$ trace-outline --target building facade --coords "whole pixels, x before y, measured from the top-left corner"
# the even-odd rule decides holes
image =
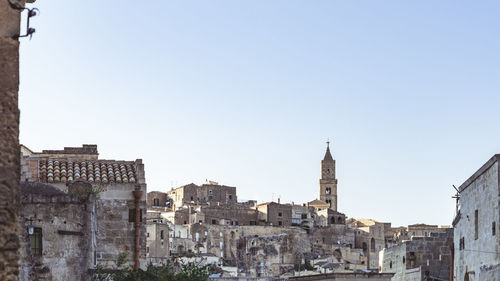
[[[498,279],[488,279],[487,275],[500,277],[500,248],[500,236],[499,231],[500,211],[499,206],[500,202],[499,165],[500,155],[498,154],[491,158],[477,171],[459,187],[460,201],[460,208],[453,222],[454,230],[454,276],[455,280],[475,281],[478,280],[500,280]]]

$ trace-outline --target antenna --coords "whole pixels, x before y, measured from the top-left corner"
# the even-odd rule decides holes
[[[456,194],[455,195],[450,198],[452,198],[456,199],[456,214],[458,214],[459,210],[459,204],[460,196],[460,192],[458,188],[454,185],[452,185],[455,190],[456,190]]]

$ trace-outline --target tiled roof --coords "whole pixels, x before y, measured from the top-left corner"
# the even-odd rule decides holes
[[[41,159],[39,162],[39,180],[42,182],[56,183],[61,182],[68,182],[79,179],[82,179],[92,183],[109,183],[113,182],[120,183],[135,183],[137,178],[135,173],[134,162],[126,161],[99,160],[91,161],[87,161],[67,159]]]

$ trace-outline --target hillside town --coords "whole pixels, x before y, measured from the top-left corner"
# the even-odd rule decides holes
[[[388,221],[381,222],[368,218],[352,218],[337,209],[339,187],[336,175],[336,163],[328,143],[321,163],[318,191],[306,202],[273,202],[239,201],[236,187],[221,185],[213,181],[198,184],[190,183],[165,192],[147,190],[144,165],[140,159],[129,161],[100,159],[96,144],[33,153],[28,147],[21,146],[22,229],[27,230],[21,235],[22,261],[21,280],[70,280],[76,276],[78,280],[86,280],[89,270],[98,265],[111,266],[121,254],[126,254],[130,266],[144,267],[149,264],[159,266],[175,261],[192,262],[215,265],[220,271],[211,275],[212,280],[331,280],[345,280],[499,280],[500,266],[498,225],[499,167],[500,155],[495,155],[458,188],[459,204],[451,226],[421,224],[394,226]]]
[[[373,219],[369,213],[362,217],[355,217],[338,207],[344,198],[338,196],[344,187],[337,176],[337,167],[343,164],[336,147],[328,141],[325,147],[317,147],[318,160],[307,164],[318,170],[318,182],[310,182],[310,194],[300,202],[285,202],[279,197],[267,202],[240,199],[241,188],[222,184],[224,179],[208,179],[204,182],[186,182],[174,187],[162,186],[148,186],[148,164],[140,158],[145,156],[126,141],[115,149],[130,148],[135,159],[103,159],[97,144],[83,144],[75,147],[57,147],[53,140],[69,136],[76,131],[82,131],[94,143],[96,135],[107,133],[113,127],[125,136],[144,134],[136,127],[151,126],[151,131],[159,131],[157,126],[164,125],[160,117],[158,123],[136,119],[145,110],[130,97],[139,96],[152,89],[142,87],[150,82],[142,81],[109,91],[118,93],[100,106],[91,98],[86,99],[86,107],[78,103],[85,98],[70,96],[67,100],[77,100],[71,104],[57,105],[64,98],[58,97],[57,102],[49,99],[33,107],[46,115],[54,115],[51,122],[33,121],[47,135],[36,135],[23,145],[19,142],[20,111],[18,107],[20,78],[20,38],[31,37],[36,31],[30,24],[30,18],[37,16],[40,10],[31,6],[35,1],[8,0],[0,2],[0,247],[0,281],[106,281],[133,280],[260,281],[500,281],[500,154],[495,154],[467,174],[457,175],[466,179],[443,204],[456,204],[455,214],[445,225],[437,225],[424,221],[408,225],[394,225],[389,217],[381,221]],[[155,64],[164,69],[164,62],[157,59],[153,43],[142,41],[151,36],[145,30],[158,32],[165,27],[149,21],[147,27],[118,30],[111,25],[118,20],[110,16],[106,28],[97,24],[91,32],[76,24],[86,18],[97,19],[97,8],[89,7],[96,14],[80,16],[71,15],[74,22],[48,24],[51,28],[71,26],[83,38],[77,44],[93,41],[92,48],[85,44],[83,48],[93,49],[110,57],[109,61],[120,61],[132,76],[144,72],[162,87],[161,80],[170,75],[174,81],[180,78],[172,74],[180,69],[165,73],[147,72],[145,67],[134,64],[125,66],[123,55],[111,58],[118,49],[139,42],[127,55],[138,53],[145,56],[139,60],[147,60],[146,53],[153,54]],[[268,57],[260,58],[264,61],[276,60],[276,65],[292,68],[287,63],[305,54],[315,54],[320,48],[306,49],[302,43],[336,36],[323,36],[298,38],[291,44],[284,44]],[[72,73],[73,61],[68,59],[68,67],[52,61],[58,52],[39,52],[37,56],[51,58],[44,63],[56,65],[72,75],[71,79],[47,72],[61,81],[65,79],[81,87],[95,82],[91,79],[84,81],[82,72],[97,71],[103,60],[88,61],[89,67],[80,73]],[[387,59],[382,52],[373,57],[364,50],[346,59],[338,71],[319,78],[335,85],[329,78],[344,72],[352,57],[383,58],[384,64]],[[151,269],[157,273],[165,268],[173,270],[163,274],[163,280],[155,277],[137,278],[115,278],[113,274],[147,272]],[[276,33],[269,33],[262,48],[267,51],[269,42],[278,37],[290,23],[274,17],[274,12],[270,12],[274,21],[284,23]],[[132,34],[133,39],[105,49],[108,41],[99,41],[98,28],[102,36],[125,39]],[[205,103],[199,96],[184,103],[180,102],[160,110],[169,111],[179,106],[179,112],[196,103]],[[308,61],[324,62],[325,57],[305,60],[297,69],[318,69],[322,72],[331,67],[317,67]],[[157,44],[173,46],[180,52],[190,45],[190,52],[196,52],[199,44],[191,37],[188,44]],[[302,45],[300,52],[289,51],[290,56],[281,61],[273,56],[279,52],[286,53],[284,46]],[[73,109],[78,106],[85,107],[85,114],[64,115],[58,111],[65,107]],[[112,70],[117,72],[116,77],[109,77],[111,88],[127,80],[119,72],[121,65]],[[249,47],[245,52],[237,51],[230,55],[228,61],[242,63],[243,59],[233,54],[242,53],[252,62],[251,51]],[[250,34],[259,18],[252,15],[251,28],[241,30],[231,29],[231,37],[236,34]],[[227,72],[238,72],[251,65],[239,68],[234,67],[225,69],[220,80],[225,83],[234,77],[227,77]],[[243,81],[244,87],[260,83],[258,91],[274,83],[267,81]],[[356,41],[336,50],[348,51],[364,45],[363,41]],[[61,121],[82,119],[86,126],[65,126]],[[340,42],[319,41],[314,46],[326,45],[330,56],[332,46],[338,46]],[[205,91],[212,94],[225,89],[232,92],[239,90],[233,85]],[[432,81],[419,80],[408,88],[427,83],[441,90],[433,77]],[[199,270],[203,278],[186,278],[184,272]],[[189,55],[182,63],[202,61],[202,55]],[[140,138],[140,145],[157,147],[148,142],[157,135]],[[223,38],[208,27],[204,38]],[[111,145],[120,142],[125,137],[109,134]],[[132,10],[134,25],[141,22],[138,10]],[[276,84],[288,84],[295,79],[283,74],[283,80]],[[375,114],[355,121],[365,126]],[[249,104],[249,120],[253,121],[255,104]],[[269,120],[280,114],[273,103]],[[305,85],[317,84],[316,75],[312,74],[315,79],[300,81]],[[231,113],[226,113],[214,122],[218,127],[221,119],[230,119]],[[178,25],[178,34],[185,35],[181,29],[194,16]],[[417,104],[413,118],[420,119],[422,111]],[[471,154],[477,155],[478,145],[470,142]],[[392,63],[397,72],[402,72],[397,57]],[[400,65],[410,65],[412,78],[420,70],[413,70],[414,65],[404,62]],[[215,80],[208,76],[201,87],[207,87]],[[122,114],[107,112],[113,107],[122,108]],[[484,52],[485,46],[496,45],[478,41],[483,49],[473,54]],[[457,130],[462,130],[468,117],[461,119]],[[56,34],[61,37],[73,35],[58,29]],[[222,42],[216,42],[209,51],[219,50]],[[356,73],[345,81],[356,81],[355,85],[360,75]],[[106,11],[101,15],[123,15],[116,11]],[[32,148],[48,144],[56,146],[40,150]],[[373,72],[381,72],[380,63],[374,63]],[[146,19],[152,19],[151,8],[147,6]],[[382,84],[399,84],[375,77]],[[377,131],[376,123],[384,123],[379,120],[373,122],[371,132]],[[319,13],[312,13],[304,22],[316,18]],[[415,34],[409,33],[407,48],[414,46],[409,39]],[[386,201],[376,204],[390,204],[393,199],[389,195]],[[250,41],[241,43],[246,47],[255,41],[250,35]],[[160,102],[157,94],[148,105]],[[432,115],[431,121],[421,126],[425,128],[436,121]],[[199,115],[206,119],[213,112],[204,112]],[[90,134],[100,123],[104,124],[102,129]],[[455,84],[461,78],[453,77],[448,84]],[[133,94],[120,92],[129,88],[135,89]],[[228,95],[212,99],[218,101],[227,100]],[[256,72],[263,72],[265,65],[258,65]],[[298,7],[300,18],[305,17],[302,7]],[[277,95],[275,103],[281,103],[282,95]],[[238,27],[237,14],[231,23]],[[365,38],[362,34],[352,33],[355,38]],[[178,96],[185,95],[189,90],[180,90]],[[486,67],[474,65],[474,72]],[[204,108],[212,107],[215,103],[202,104]],[[191,135],[179,141],[179,145],[191,137],[196,138]],[[80,56],[80,51],[64,46]],[[217,63],[222,61],[222,50],[217,58]],[[296,108],[305,107],[299,99]],[[58,10],[47,14],[66,14]],[[238,102],[248,105],[250,98]],[[233,9],[227,8],[226,14],[235,13]],[[477,107],[486,112],[488,108],[484,105]],[[269,7],[259,7],[255,10],[269,10]],[[98,76],[107,76],[105,68]],[[296,113],[298,109],[290,107],[289,112]],[[389,116],[384,122],[400,117]],[[368,24],[358,24],[363,31]],[[87,141],[77,138],[77,145]],[[211,19],[197,24],[208,25]],[[324,23],[315,25],[311,29],[322,27]],[[329,88],[318,92],[335,92]],[[56,135],[56,131],[64,131],[65,135]],[[199,81],[189,80],[187,84],[195,84]],[[414,211],[415,206],[407,206],[409,211]],[[249,7],[238,7],[242,11],[247,11]],[[207,68],[206,73],[219,71]],[[477,36],[482,33],[470,28]],[[367,103],[367,107],[382,107]],[[351,107],[346,103],[336,107]],[[297,124],[288,125],[294,131]],[[194,8],[184,9],[193,14]],[[429,70],[434,66],[423,63]],[[371,45],[381,44],[384,38]],[[54,42],[53,38],[47,38],[46,42]],[[384,105],[398,108],[398,104]],[[129,115],[130,119],[124,120],[123,115]],[[437,134],[435,129],[426,134]],[[419,15],[418,30],[422,24]],[[347,99],[351,92],[345,89]],[[62,86],[51,90],[67,89]],[[30,89],[38,95],[43,95],[36,90]],[[478,85],[471,82],[475,91]],[[51,134],[51,139],[41,142]],[[418,202],[421,207],[428,202]],[[304,92],[311,92],[309,85]],[[381,87],[380,92],[390,91]],[[467,111],[474,107],[467,104]],[[407,113],[403,108],[398,114]],[[403,126],[415,125],[402,122]],[[291,28],[295,34],[299,28]],[[444,56],[446,52],[442,51],[438,56]],[[458,145],[452,151],[463,148]],[[350,34],[350,29],[341,34]],[[181,155],[186,150],[178,149]],[[117,115],[117,119],[106,118]],[[186,129],[195,131],[199,127]],[[495,104],[490,98],[487,103]],[[446,98],[446,105],[452,99]],[[166,18],[162,13],[158,18]],[[170,173],[167,168],[162,173]],[[144,46],[152,49],[139,49]],[[490,64],[493,58],[487,57]],[[351,117],[357,114],[349,112]],[[463,29],[458,34],[462,37]],[[87,54],[85,60],[92,56]],[[311,113],[304,111],[305,116]],[[424,161],[432,162],[433,158]],[[179,113],[174,111],[171,116]]]

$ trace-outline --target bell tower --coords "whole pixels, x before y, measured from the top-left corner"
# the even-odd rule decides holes
[[[337,182],[335,170],[335,161],[332,156],[330,150],[329,146],[330,142],[327,140],[327,147],[326,152],[324,158],[321,162],[321,178],[319,182],[320,188],[320,200],[324,201],[330,205],[330,209],[337,211]]]

